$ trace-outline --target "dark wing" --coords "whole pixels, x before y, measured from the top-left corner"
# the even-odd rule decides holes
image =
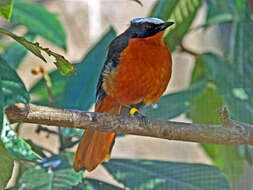
[[[116,69],[119,63],[119,61],[120,53],[127,47],[131,34],[131,33],[129,29],[114,39],[110,44],[108,48],[108,53],[107,58],[105,62],[98,81],[96,92],[96,106],[103,100],[106,95],[106,93],[104,89],[103,88],[103,82],[105,78],[105,77],[103,76],[108,75],[115,69]]]
[[[111,66],[113,65],[112,63],[112,59],[111,61],[108,57],[107,59],[102,70],[100,75],[99,78],[97,85],[96,94],[96,106],[103,100],[106,95],[106,93],[102,86],[103,84],[105,73],[109,73],[115,68],[117,67],[115,66],[116,67]],[[116,64],[118,63],[114,64],[115,65],[118,65]]]

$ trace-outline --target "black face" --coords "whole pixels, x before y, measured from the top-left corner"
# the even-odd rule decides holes
[[[132,24],[131,22],[130,29],[132,34],[132,38],[144,38],[152,36],[161,31],[165,30],[165,29],[175,23],[173,22],[156,23],[148,22],[133,22]]]

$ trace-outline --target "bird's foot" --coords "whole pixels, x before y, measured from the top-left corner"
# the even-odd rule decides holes
[[[130,108],[129,113],[129,114],[134,116],[140,120],[138,121],[142,121],[141,122],[144,126],[148,126],[148,121],[147,117],[141,114],[137,108],[134,107]]]

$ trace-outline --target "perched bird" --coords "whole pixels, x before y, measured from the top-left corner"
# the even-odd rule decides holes
[[[129,27],[121,34],[112,41],[109,46],[107,58],[105,62],[97,84],[96,103],[95,112],[102,112],[114,114],[118,114],[122,113],[123,109],[128,108],[130,114],[135,115],[135,113],[140,107],[156,103],[162,95],[166,88],[171,77],[172,67],[172,61],[170,53],[166,45],[163,40],[163,33],[165,29],[173,24],[173,22],[166,22],[157,18],[134,18],[131,22]],[[107,158],[109,158],[113,142],[115,137],[115,133],[86,130],[77,149],[74,160],[74,169],[77,171],[84,169],[91,171]]]

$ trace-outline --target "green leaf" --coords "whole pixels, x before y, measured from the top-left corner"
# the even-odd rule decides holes
[[[228,0],[221,0],[223,1],[217,0],[207,0],[208,9],[207,13],[206,22],[207,25],[217,24],[219,23],[231,21],[236,22],[241,21],[247,17],[248,18],[250,18],[250,12],[248,8],[248,1],[246,0],[237,0],[239,1],[232,0],[234,1]]]
[[[23,103],[27,104],[29,101],[29,95],[26,90],[24,85],[16,73],[5,61],[5,60],[0,57],[0,114],[0,139],[4,144],[9,153],[10,153],[15,157],[22,159],[30,160],[34,160],[38,158],[36,154],[32,151],[30,146],[21,138],[18,137],[10,126],[9,122],[4,115],[5,108],[13,104],[18,103]]]
[[[178,0],[157,0],[148,16],[153,17],[159,18],[163,20],[168,20],[171,16],[175,8],[179,2]]]
[[[229,185],[227,180],[223,173],[216,167],[202,164],[193,164],[174,162],[157,161],[149,160],[138,160],[116,159],[112,159],[107,163],[102,163],[105,167],[114,178],[125,186],[131,189],[146,190],[151,189],[162,190],[166,189],[181,190],[212,190],[216,189],[223,190],[229,190]]]
[[[212,17],[208,19],[207,23],[205,23],[206,28],[208,26],[210,26],[216,24],[218,24],[224,22],[228,22],[232,20],[233,18],[233,16],[231,14],[227,13],[222,13],[224,14],[220,14]]]
[[[240,74],[237,69],[236,65],[228,63],[223,57],[213,54],[209,53],[202,55],[202,59],[205,64],[208,76],[212,80],[213,80],[216,86],[219,93],[223,98],[226,106],[228,107],[230,115],[233,119],[253,124],[253,101],[252,97],[253,93],[253,87],[251,84],[251,78],[245,78],[245,76]]]
[[[23,83],[19,77],[18,76],[15,70],[12,69],[0,55],[0,86],[2,90],[3,94],[3,107],[0,108],[5,108],[11,105],[19,102],[24,103],[28,103],[29,101],[29,95]]]
[[[66,76],[70,74],[72,72],[76,73],[76,71],[73,65],[61,55],[52,51],[51,50],[47,48],[43,48],[39,46],[41,50],[45,51],[49,56],[53,56],[55,58],[55,62],[54,63],[56,66],[58,70],[61,74]]]
[[[11,16],[12,12],[13,4],[12,0],[1,0],[0,3],[0,16],[2,16],[7,19],[9,20]]]
[[[253,101],[252,97],[253,93],[252,81],[253,73],[253,44],[251,38],[252,38],[253,22],[250,12],[248,1],[244,0],[232,1],[227,0],[223,1],[214,0],[212,1],[208,1],[209,11],[207,21],[222,14],[229,14],[233,17],[230,23],[220,23],[219,28],[222,34],[226,33],[228,35],[222,35],[221,40],[226,58],[210,54],[205,56],[209,71],[211,75],[210,78],[212,78],[216,84],[219,92],[224,98],[225,103],[229,110],[230,115],[233,119],[253,124]],[[223,80],[218,81],[217,77]]]
[[[202,5],[203,1],[201,0],[181,0],[180,2],[179,0],[177,5],[174,9],[173,13],[170,19],[175,21],[175,27],[170,30],[166,33],[165,34],[164,39],[168,46],[171,51],[175,51],[176,46],[181,44],[183,39],[185,35],[189,30],[192,23],[199,9]]]
[[[0,188],[1,190],[5,188],[8,182],[12,175],[12,171],[14,166],[14,161],[13,157],[9,155],[8,151],[5,149],[4,144],[0,141],[0,173]]]
[[[227,50],[229,58],[229,61],[234,64],[236,68],[238,73],[245,77],[248,80],[253,77],[253,72],[252,74],[253,68],[253,63],[252,65],[253,59],[253,44],[251,40],[252,36],[253,26],[253,20],[246,20],[246,19],[242,22],[234,22],[231,29],[231,33],[229,41],[230,42],[228,47],[225,47]]]
[[[73,185],[72,190],[87,190],[85,189],[90,190],[124,190],[121,188],[113,185],[99,180],[87,178],[86,178],[82,181],[83,182],[77,185],[78,186],[74,186]]]
[[[17,136],[13,129],[12,129],[8,120],[5,116],[3,119],[2,129],[1,127],[1,129],[0,140],[4,143],[6,148],[11,155],[18,159],[26,160],[35,161],[39,159],[39,156],[34,152],[33,151],[30,145],[27,143],[21,138]]]
[[[41,36],[62,48],[66,51],[66,34],[64,29],[56,14],[53,14],[49,12],[43,7],[39,4],[31,3],[20,1],[15,1],[14,3],[13,10],[13,14],[11,20],[15,25],[22,25],[26,27],[27,27],[28,31],[37,34]]]
[[[244,169],[244,160],[242,156],[241,156],[237,146],[226,146],[207,144],[201,144],[201,145],[210,157],[212,160],[214,165],[220,168],[228,177],[230,182],[231,182],[232,186],[234,186],[239,182],[240,178],[243,173]]]
[[[85,110],[89,109],[92,104],[94,103],[95,99],[96,87],[99,76],[103,66],[106,59],[106,49],[111,41],[116,37],[116,33],[112,27],[102,38],[87,54],[81,62],[77,66],[76,64],[77,75],[70,76],[65,87],[64,98],[66,107],[78,109]]]
[[[217,111],[223,107],[224,101],[224,97],[221,96],[218,85],[216,89],[216,85],[211,82],[208,82],[205,90],[191,102],[190,110],[188,115],[194,123],[207,124],[220,124],[219,116]],[[227,175],[233,185],[235,185],[243,171],[243,166],[244,162],[238,151],[237,147],[227,146],[222,146],[207,144],[201,144],[208,156],[212,159],[213,163],[217,166]],[[214,78],[209,76],[212,75],[207,67],[206,56],[208,55],[204,54],[200,59],[195,66],[194,72],[195,74],[192,79],[197,80],[205,75],[210,80]],[[211,63],[213,66],[217,65],[217,69],[215,72],[223,73],[223,75],[230,75],[230,73],[224,71],[222,65],[217,61]],[[218,76],[214,76],[215,80],[219,81],[219,83],[225,82],[224,79]],[[223,86],[223,88],[229,88],[224,86]]]
[[[180,45],[185,35],[189,30],[192,23],[199,9],[202,5],[202,0],[180,0],[182,1],[174,0],[158,0],[154,5],[150,13],[150,16],[160,18],[164,20],[171,20],[175,21],[175,26],[171,28],[168,32],[165,33],[164,38],[164,39],[168,46],[171,51],[174,51],[177,45]]]
[[[68,190],[72,186],[76,185],[80,183],[83,177],[83,171],[77,172],[76,173],[72,167],[73,155],[74,157],[73,153],[65,153],[58,156],[54,156],[51,158],[43,162],[41,167],[38,165],[27,170],[24,173],[20,179],[17,185],[19,189],[28,190],[34,189],[39,190],[61,190],[67,188]]]
[[[26,48],[17,42],[14,42],[10,44],[4,49],[4,54],[2,54],[3,58],[7,61],[6,62],[12,66],[12,68],[17,69],[22,62],[26,56],[28,51],[27,50]],[[32,41],[34,41],[35,37],[35,34],[29,33],[24,36],[27,40]]]
[[[175,117],[185,112],[189,109],[190,101],[196,96],[203,91],[205,83],[205,81],[200,81],[197,85],[197,83],[189,88],[175,93],[171,93],[162,97],[159,102],[155,106],[151,106],[147,107],[142,110],[141,111],[142,114],[152,118],[167,120]]]
[[[50,49],[41,47],[38,42],[34,43],[28,41],[23,37],[16,36],[16,35],[2,28],[0,28],[0,34],[2,34],[7,35],[15,40],[21,44],[27,49],[37,56],[45,62],[46,62],[46,60],[41,53],[41,50],[45,52],[50,56],[52,56],[55,58],[55,62],[54,63],[56,66],[59,72],[64,75],[69,75],[71,71],[72,72],[75,72],[75,69],[73,65],[61,55],[51,51]]]
[[[219,95],[216,90],[214,85],[211,83],[209,83],[205,90],[195,98],[192,100],[189,113],[190,118],[192,119],[194,123],[207,124],[215,124],[220,123],[219,118],[218,110],[222,109],[223,104],[223,100]]]
[[[208,77],[204,74],[206,74],[205,72],[205,68],[204,64],[201,59],[201,56],[197,56],[195,59],[195,65],[193,71],[192,69],[191,84],[197,83],[199,81],[208,79],[206,78]]]
[[[253,78],[253,67],[251,63],[253,62],[253,44],[251,39],[252,37],[253,24],[253,20],[250,11],[249,4],[249,0],[242,0],[234,1],[226,0],[222,1],[216,0],[211,0],[213,1],[208,0],[208,12],[206,20],[207,23],[214,24],[219,23],[219,28],[221,35],[220,41],[222,42],[224,53],[228,58],[227,58],[229,62],[235,64],[238,73],[242,74],[246,78]],[[217,22],[212,23],[213,20],[217,21],[217,18],[224,17],[225,14],[227,18],[231,17],[230,22],[226,22],[229,20],[221,20]],[[226,33],[226,35],[222,34]]]

